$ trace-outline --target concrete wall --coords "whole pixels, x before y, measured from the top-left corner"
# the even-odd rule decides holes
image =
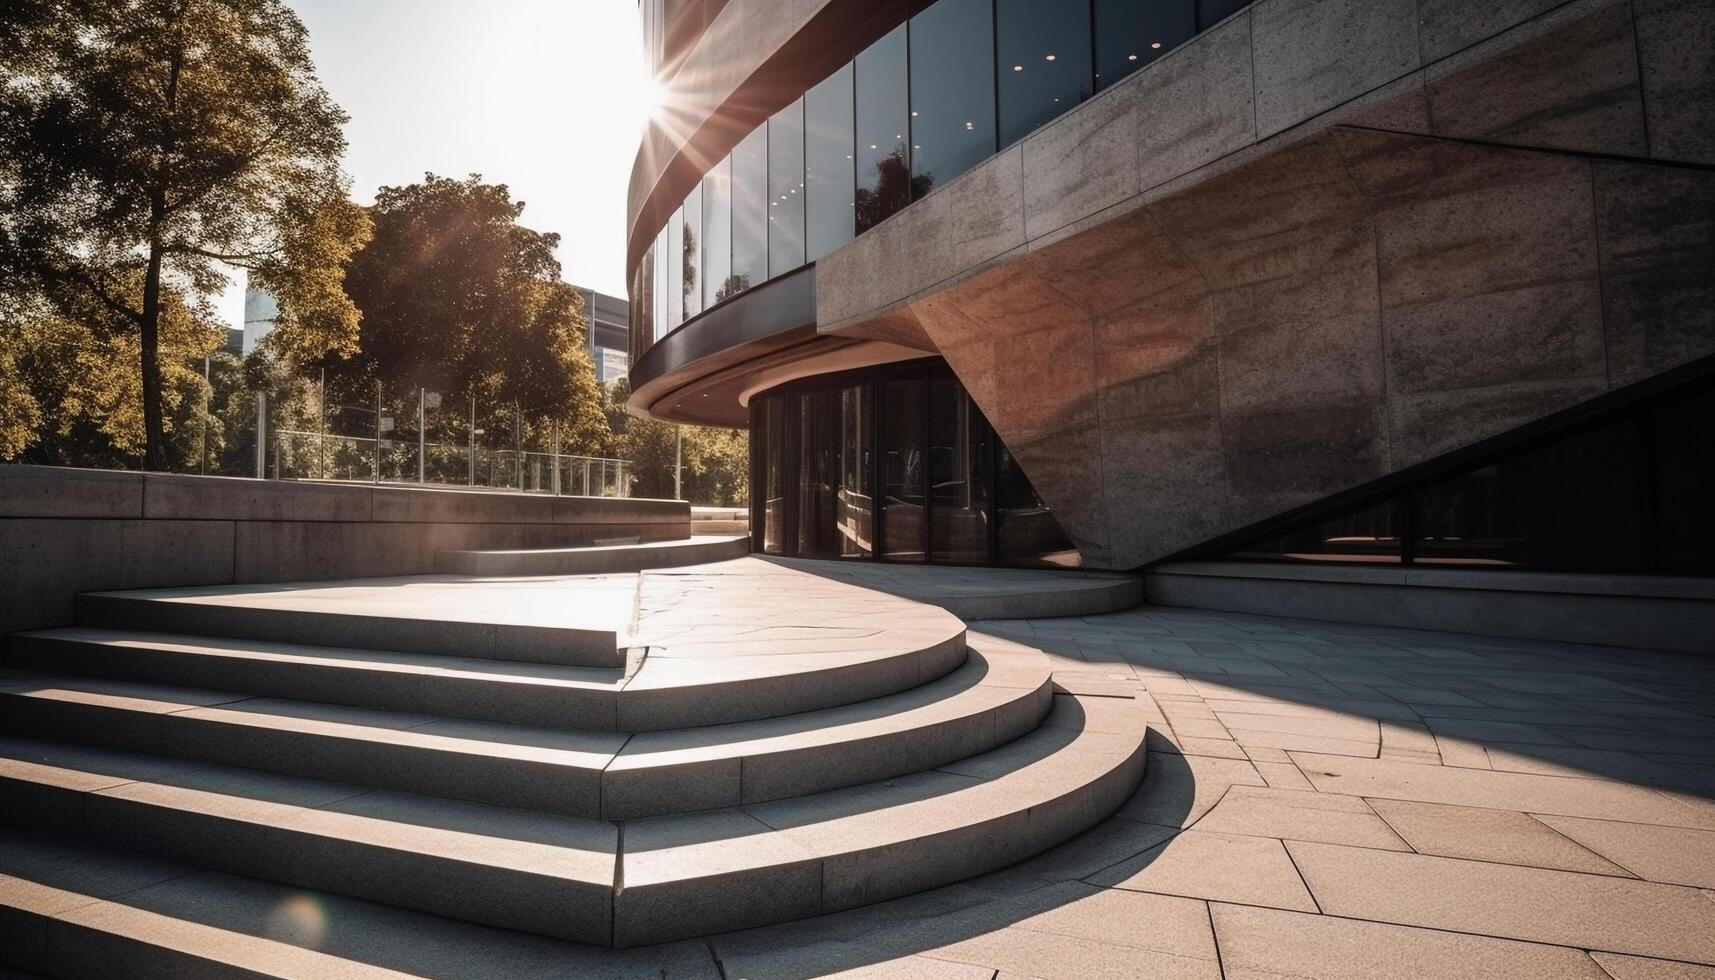
[[[509,493],[302,483],[28,466],[0,465],[0,632],[69,624],[74,594],[90,590],[398,575],[430,572],[439,550],[573,546],[608,538],[673,539],[689,536],[690,507],[684,501],[542,496]]]
[[[1188,562],[1158,566],[1145,574],[1145,599],[1154,604],[1520,638],[1578,642],[1707,654],[1715,652],[1715,579],[1433,569],[1282,565],[1259,563]]]
[[[1715,352],[1715,3],[1699,0],[1534,0],[1262,0],[818,261],[818,330],[909,344],[944,354],[1092,566],[1131,568],[1580,404],[1599,395]]]

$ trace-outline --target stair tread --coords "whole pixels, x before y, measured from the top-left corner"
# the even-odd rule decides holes
[[[512,549],[468,549],[443,552],[452,555],[532,555],[587,554],[592,553],[687,549],[699,550],[714,545],[720,545],[749,540],[747,535],[693,535],[689,538],[613,545],[595,545],[554,548]]]

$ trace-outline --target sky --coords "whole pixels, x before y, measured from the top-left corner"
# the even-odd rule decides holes
[[[377,187],[418,181],[426,171],[459,178],[474,172],[510,187],[513,198],[527,203],[520,220],[528,227],[562,234],[559,256],[567,281],[624,297],[624,220],[626,187],[651,92],[643,62],[636,0],[286,0],[307,26],[319,78],[348,115],[346,169],[354,201],[370,205]],[[242,325],[243,273],[218,303],[233,326]]]

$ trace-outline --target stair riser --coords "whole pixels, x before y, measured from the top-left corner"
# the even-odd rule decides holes
[[[61,702],[0,693],[0,730],[20,735],[267,771],[278,773],[590,818],[600,817],[600,772],[532,761],[452,752],[232,723],[187,715],[128,711],[107,706]]]
[[[367,899],[405,908],[580,942],[607,945],[611,928],[611,892],[607,887],[468,862],[140,802],[98,793],[84,793],[0,776],[0,796],[9,802],[0,818],[12,826],[123,847],[151,855],[190,862],[206,868]]]
[[[1141,738],[1135,751],[1093,781],[1036,807],[897,844],[827,858],[785,863],[726,876],[700,878],[618,890],[614,905],[614,945],[627,948],[829,913],[912,894],[1003,868],[1054,847],[1108,817],[1142,782],[1146,753]]]
[[[580,552],[575,550],[507,553],[453,552],[439,554],[436,561],[436,573],[478,576],[515,576],[620,574],[652,569],[689,566],[742,558],[750,552],[747,539],[706,544],[654,547],[642,546]]]
[[[441,620],[427,620],[215,605],[211,603],[159,601],[97,592],[78,595],[75,614],[79,625],[96,628],[123,629],[398,652],[599,667],[624,667],[624,655],[613,631],[564,629]]]
[[[304,663],[218,657],[142,647],[118,647],[13,634],[7,641],[6,662],[11,666],[52,673],[74,672],[88,675],[291,699],[546,727],[615,731],[616,693],[569,688],[535,687],[442,675],[401,674]]]

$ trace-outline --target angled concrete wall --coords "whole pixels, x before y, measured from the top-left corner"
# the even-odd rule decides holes
[[[684,501],[544,496],[510,493],[302,483],[29,466],[4,465],[0,475],[0,632],[70,624],[73,596],[91,590],[398,575],[432,572],[437,553],[446,550],[577,546],[610,539],[670,540],[689,536],[690,508]]]
[[[1715,3],[1609,0],[1496,4],[1445,0],[1262,0],[818,262],[819,330],[909,343],[944,354],[1093,566],[1133,567],[1530,422],[1715,351],[1715,48]]]

